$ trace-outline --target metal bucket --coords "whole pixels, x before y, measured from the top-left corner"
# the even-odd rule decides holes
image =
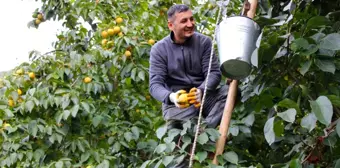
[[[216,37],[218,49],[219,51],[220,69],[223,75],[228,78],[238,80],[242,79],[246,77],[250,74],[251,68],[251,56],[253,52],[256,48],[256,42],[261,32],[260,26],[250,18],[243,16],[232,16],[234,17],[224,18],[220,24],[218,25]]]

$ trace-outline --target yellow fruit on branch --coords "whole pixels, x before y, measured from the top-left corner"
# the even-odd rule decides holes
[[[114,41],[110,41],[107,43],[107,47],[110,48],[114,46]]]
[[[7,123],[4,123],[3,126],[4,130],[5,129],[9,127],[11,127],[11,125]]]
[[[9,101],[8,99],[8,106],[13,107],[15,105],[14,100],[10,99]]]
[[[131,57],[131,55],[132,55],[130,51],[126,50],[128,51],[125,51],[125,56],[127,57]]]
[[[107,44],[108,40],[107,39],[103,39],[101,42],[101,43],[103,47]]]
[[[35,73],[34,72],[30,72],[29,75],[30,79],[35,79]]]
[[[168,9],[165,7],[163,8],[162,9],[163,12],[167,12]]]
[[[148,44],[152,45],[155,44],[155,40],[151,39],[149,39],[148,42]]]
[[[18,95],[22,95],[22,90],[20,89],[17,90]]]
[[[38,25],[42,22],[41,21],[40,19],[36,19],[35,22],[36,25]]]
[[[111,29],[107,29],[109,30],[107,31],[109,36],[113,36],[115,34],[114,29],[110,28]]]
[[[121,30],[119,26],[115,26],[113,30],[114,32],[114,34],[118,34],[120,31]]]
[[[23,101],[22,97],[19,97],[17,101],[18,103],[22,103]]]
[[[89,165],[85,168],[94,168],[90,165]]]
[[[121,28],[118,26],[116,26],[113,28],[114,34],[119,34],[121,32]]]
[[[119,32],[118,35],[119,37],[123,37],[124,34],[121,32]]]
[[[90,83],[92,80],[93,79],[89,77],[85,77],[84,79],[84,83]]]
[[[119,24],[123,22],[123,19],[121,17],[117,17],[116,19],[116,23]]]
[[[39,20],[43,20],[43,16],[40,12],[37,16],[37,17]]]
[[[25,72],[21,69],[18,69],[16,72],[16,74],[21,75]]]
[[[106,31],[102,31],[101,34],[102,38],[107,38],[108,36],[108,32]]]

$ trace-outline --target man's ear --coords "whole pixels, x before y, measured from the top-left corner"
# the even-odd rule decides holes
[[[172,32],[173,30],[173,23],[170,21],[168,21],[168,27]]]

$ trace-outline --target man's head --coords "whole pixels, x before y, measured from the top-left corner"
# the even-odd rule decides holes
[[[181,43],[185,41],[185,40],[193,35],[195,30],[195,22],[194,20],[192,11],[190,10],[188,6],[181,4],[176,4],[171,7],[168,11],[168,26],[171,31],[173,31],[175,39],[173,39],[177,42]]]

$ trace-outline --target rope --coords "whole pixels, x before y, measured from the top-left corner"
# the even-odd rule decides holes
[[[224,4],[223,4],[219,6],[219,10],[218,15],[216,22],[216,25],[212,42],[210,57],[208,71],[207,77],[205,85],[203,94],[202,101],[200,108],[198,120],[196,131],[191,153],[190,157],[189,168],[193,167],[192,166],[195,152],[198,135],[201,122],[203,107],[205,99],[207,87],[208,82],[211,69],[212,57],[213,57],[214,49],[215,40],[216,36],[216,32],[217,26],[220,19],[221,9]],[[229,3],[230,2],[226,0],[226,2],[227,2]]]

